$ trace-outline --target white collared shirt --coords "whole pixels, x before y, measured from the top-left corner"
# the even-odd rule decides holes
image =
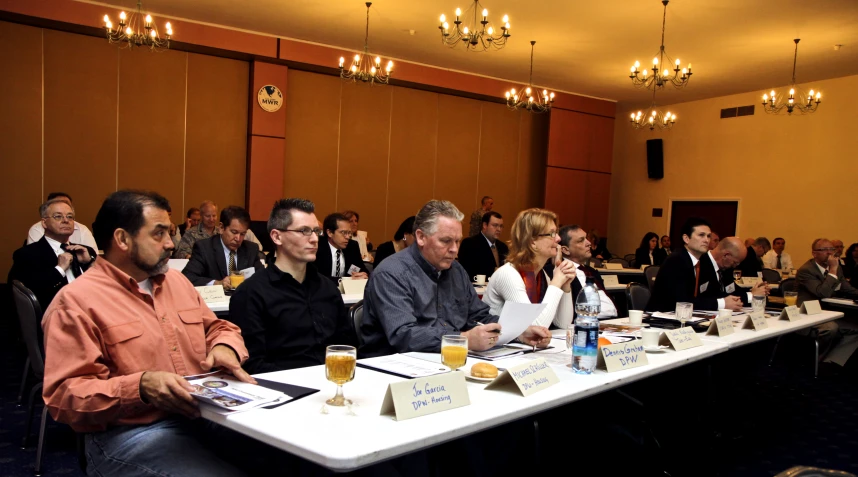
[[[722,278],[719,273],[720,269],[718,264],[715,260],[710,250],[707,254],[709,257],[713,266],[719,281],[719,289],[721,286],[721,282]],[[722,298],[717,300],[718,305],[718,309],[725,309],[726,300]],[[753,300],[751,292],[746,292],[748,301],[750,304]],[[724,290],[725,294],[727,292]]]
[[[222,237],[220,237],[224,252],[225,261],[227,268],[227,273],[229,273],[229,256],[231,251],[223,241]],[[208,286],[213,286],[217,280],[212,280],[206,284]],[[236,253],[236,272],[238,272],[238,263],[237,250]]]
[[[46,240],[53,250],[58,257],[64,252],[61,247],[62,243],[59,242],[49,237],[45,236]],[[63,270],[58,264],[55,268],[58,272],[66,276],[68,283],[72,283],[75,279],[71,265],[67,270]]]
[[[764,268],[778,269],[777,264],[777,253],[773,250],[769,250],[762,258]],[[781,265],[780,269],[793,269],[793,263],[791,257],[786,251],[781,253]]]
[[[92,234],[86,226],[75,221],[73,226],[74,228],[73,232],[69,239],[69,243],[85,245],[97,251],[98,247]],[[41,239],[44,234],[44,228],[41,220],[32,226],[29,230],[27,240],[27,244],[33,243]]]
[[[336,273],[337,257],[336,257],[338,249],[328,240],[325,240],[329,248],[331,253],[332,261],[330,272],[330,276],[335,277],[341,277],[345,276],[346,269],[344,271],[345,265],[344,254],[342,250],[340,250],[340,267],[339,274]]]
[[[815,264],[823,275],[829,275],[836,279],[840,280],[839,279],[836,275],[829,272],[828,269],[820,265],[818,262],[814,261]]]
[[[618,314],[617,310],[612,300],[607,295],[605,291],[599,289],[600,303],[600,312],[597,318],[607,318],[616,317]],[[575,276],[582,288],[586,285],[586,275],[581,271]],[[564,260],[571,262],[577,271],[580,264],[570,259],[564,257]],[[577,297],[573,296],[573,300],[577,299]]]

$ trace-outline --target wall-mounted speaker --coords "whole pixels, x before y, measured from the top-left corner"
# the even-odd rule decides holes
[[[664,177],[663,156],[663,144],[662,139],[651,139],[646,141],[647,149],[647,164],[648,178],[653,179],[661,179]]]

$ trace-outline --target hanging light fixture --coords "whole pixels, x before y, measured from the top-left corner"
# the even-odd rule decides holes
[[[802,114],[815,112],[821,102],[821,93],[815,92],[812,88],[806,95],[796,84],[796,74],[797,50],[800,39],[794,39],[795,48],[791,87],[790,87],[788,95],[782,93],[777,95],[773,89],[769,94],[764,94],[762,104],[766,113],[778,114],[785,110],[788,115],[792,114],[796,109]]]
[[[363,55],[359,54],[355,54],[351,65],[347,70],[344,66],[345,62],[344,56],[339,59],[340,76],[345,80],[368,82],[372,85],[376,83],[383,84],[388,84],[393,68],[393,62],[389,61],[383,70],[381,66],[382,60],[378,55],[372,61],[368,49],[369,12],[372,2],[366,2],[367,11],[366,24],[365,39]]]
[[[648,129],[652,131],[657,128],[661,130],[671,130],[676,121],[676,115],[670,112],[663,113],[656,107],[655,96],[656,91],[654,89],[652,102],[650,106],[645,112],[640,110],[636,113],[632,112],[630,122],[635,129],[641,130]]]
[[[536,113],[542,113],[550,110],[553,102],[555,94],[544,89],[541,94],[537,93],[534,97],[533,79],[532,81],[533,71],[533,52],[536,41],[530,41],[531,46],[530,75],[529,82],[526,87],[517,92],[514,88],[505,93],[506,103],[509,109],[513,110],[524,109]]]
[[[499,31],[488,21],[488,12],[487,8],[482,8],[478,0],[474,0],[473,5],[465,11],[464,17],[460,8],[456,8],[455,13],[454,27],[451,29],[443,13],[440,18],[441,43],[453,48],[463,42],[467,51],[486,51],[491,47],[499,50],[504,47],[510,35],[510,27],[508,15],[503,15]],[[466,24],[462,18],[473,18],[472,23]],[[480,12],[482,17],[477,17]]]
[[[103,15],[104,26],[109,43],[118,43],[121,48],[132,48],[136,46],[144,46],[154,50],[168,49],[173,32],[170,22],[166,22],[165,27],[166,37],[160,37],[156,26],[151,15],[143,13],[142,2],[138,0],[136,12],[132,12],[129,17],[123,10],[119,16],[118,26],[115,28],[108,15]]]
[[[677,89],[685,87],[688,83],[692,74],[691,69],[691,64],[689,63],[686,68],[680,68],[680,59],[674,60],[666,54],[664,43],[666,19],[666,11],[669,0],[661,0],[664,8],[660,50],[653,59],[652,74],[648,75],[647,69],[640,71],[640,62],[636,61],[632,67],[629,77],[636,87],[643,87],[647,89],[657,89],[662,88],[667,84],[671,84]],[[671,70],[667,69],[670,65],[674,66],[671,75]],[[661,67],[666,68],[660,72]]]

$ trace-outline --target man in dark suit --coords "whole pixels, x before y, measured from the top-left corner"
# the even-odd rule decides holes
[[[769,294],[769,286],[761,280],[750,289],[739,287],[733,280],[733,268],[740,264],[745,259],[748,252],[739,237],[726,237],[719,241],[719,245],[707,253],[710,262],[717,277],[717,287],[711,287],[705,292],[714,294],[718,300],[718,309],[725,308],[730,308],[737,312],[741,307],[731,300],[732,308],[724,300],[726,296],[733,296],[741,299],[741,305],[747,306],[751,304],[752,296],[765,296]]]
[[[711,261],[705,256],[708,251],[710,232],[710,224],[703,218],[689,218],[681,228],[682,238],[685,246],[674,251],[661,266],[652,289],[650,300],[646,307],[647,311],[658,311],[665,312],[674,311],[677,302],[692,302],[694,309],[705,310],[715,310],[719,308],[718,295],[709,290],[719,288],[717,275]],[[724,298],[726,308],[742,307],[741,299],[730,296]]]
[[[69,239],[74,231],[74,209],[63,199],[51,199],[40,206],[44,234],[42,238],[15,251],[13,255],[13,264],[10,274],[10,278],[19,280],[34,293],[44,311],[61,288],[70,283],[87,270],[97,256],[95,250],[83,245],[69,243]]]
[[[180,234],[184,234],[188,228],[192,228],[198,226],[201,220],[201,213],[199,208],[193,207],[188,210],[186,215],[186,219],[184,223],[179,225],[178,228]]]
[[[323,232],[325,240],[320,240],[316,256],[315,265],[319,273],[336,281],[343,277],[350,277],[356,279],[368,279],[368,271],[362,259],[359,246],[356,241],[351,240],[352,232],[349,221],[343,214],[333,213],[324,218],[323,225]]]
[[[741,271],[743,277],[758,277],[758,272],[762,272],[763,267],[762,258],[771,248],[771,243],[766,237],[759,237],[748,247],[746,257],[737,268]]]
[[[498,239],[503,228],[503,220],[500,213],[493,211],[488,211],[482,217],[480,233],[462,240],[458,254],[458,260],[473,280],[476,275],[485,275],[489,278],[497,268],[504,264],[508,251],[508,246]]]
[[[245,209],[235,206],[230,206],[221,211],[219,228],[221,233],[212,237],[196,241],[193,246],[193,251],[188,263],[182,272],[195,286],[209,286],[218,284],[223,286],[225,290],[232,289],[229,275],[251,267],[257,272],[265,268],[260,259],[259,247],[254,243],[245,239],[250,223],[250,216]]]

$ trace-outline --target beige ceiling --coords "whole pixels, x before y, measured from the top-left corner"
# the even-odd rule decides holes
[[[622,107],[649,104],[649,93],[632,86],[627,74],[635,59],[648,66],[659,49],[662,14],[661,0],[608,0],[590,2],[566,0],[484,0],[480,4],[489,10],[489,19],[499,24],[501,15],[509,14],[512,37],[503,50],[477,53],[442,46],[437,21],[442,12],[451,17],[457,5],[465,10],[472,4],[466,0],[374,0],[370,13],[370,52],[388,57],[510,80],[510,86],[528,79],[530,40],[537,40],[533,83],[558,90],[620,101]],[[783,86],[790,82],[793,54],[793,38],[800,37],[797,78],[799,83],[858,74],[858,0],[671,0],[667,10],[666,53],[693,65],[694,75],[690,85],[682,90],[667,90],[656,98],[661,105]],[[144,8],[154,14],[329,45],[346,50],[362,50],[366,9],[362,0],[144,0]],[[131,9],[136,0],[106,0],[100,3]],[[336,65],[338,53],[330,58],[331,67]],[[843,44],[841,51],[834,51],[834,44]],[[174,37],[181,41],[181,30]]]

